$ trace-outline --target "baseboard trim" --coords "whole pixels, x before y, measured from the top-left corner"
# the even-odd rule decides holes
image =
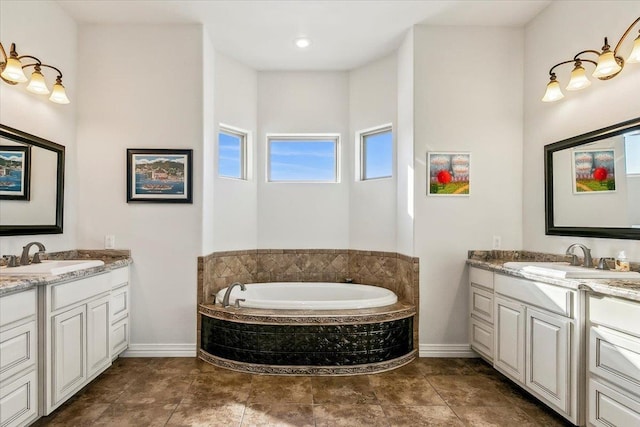
[[[480,356],[472,350],[469,344],[419,344],[419,357],[438,357],[461,358],[476,358]]]
[[[196,357],[196,343],[192,344],[130,344],[128,348],[120,357]]]

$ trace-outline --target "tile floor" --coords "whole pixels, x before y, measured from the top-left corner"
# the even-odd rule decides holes
[[[402,368],[383,374],[341,377],[294,377],[251,375],[217,368],[194,358],[122,358],[115,361],[113,366],[52,414],[37,421],[36,426],[212,426],[367,426],[561,426],[569,424],[522,391],[480,359],[445,359],[421,358]]]

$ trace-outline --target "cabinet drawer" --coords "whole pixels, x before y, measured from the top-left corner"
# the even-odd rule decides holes
[[[93,297],[111,290],[108,274],[102,274],[83,279],[52,286],[51,293],[51,311],[55,311],[73,304]]]
[[[475,286],[471,284],[470,291],[470,298],[471,314],[493,325],[493,293]]]
[[[623,427],[640,425],[640,403],[627,397],[615,390],[593,379],[589,381],[588,404],[588,420],[591,425],[608,427],[615,426]]]
[[[114,288],[129,282],[129,267],[124,267],[115,269],[110,272],[111,283],[111,287]]]
[[[129,289],[127,285],[125,285],[113,291],[112,290],[110,308],[111,312],[110,314],[112,322],[125,316],[128,314],[128,291]]]
[[[640,339],[620,333],[602,326],[592,326],[590,330],[589,347],[589,370],[593,373],[602,377],[640,396]]]
[[[0,423],[1,427],[20,426],[26,425],[37,416],[37,404],[36,400],[37,394],[37,378],[36,371],[34,370],[8,383],[3,383],[0,387]]]
[[[31,289],[29,290],[1,297],[0,298],[0,330],[11,323],[24,319],[26,319],[36,315],[36,289]]]
[[[114,358],[120,354],[123,351],[127,349],[129,341],[129,318],[125,318],[113,324],[111,328],[111,357]]]
[[[24,369],[35,366],[36,360],[36,321],[30,321],[30,322],[5,331],[0,334],[0,380],[3,380]]]
[[[589,295],[589,318],[591,322],[607,326],[625,332],[640,336],[640,304],[632,301],[609,297],[603,297],[595,295]]]
[[[482,286],[486,288],[493,289],[494,287],[494,273],[490,271],[485,270],[473,267],[470,267],[469,274],[470,282],[477,285]]]
[[[495,291],[510,297],[564,316],[573,317],[573,302],[575,299],[575,292],[569,289],[533,281],[495,274]]]
[[[491,361],[493,360],[494,332],[493,327],[485,322],[471,317],[470,324],[470,342],[472,349],[476,351],[486,358]]]

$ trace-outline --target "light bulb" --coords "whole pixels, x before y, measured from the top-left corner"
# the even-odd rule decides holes
[[[635,39],[634,44],[634,46],[630,55],[626,62],[629,63],[640,63],[640,36],[639,36]]]
[[[587,77],[584,69],[578,60],[575,67],[571,73],[571,77],[569,82],[565,90],[574,91],[579,90],[587,87],[591,85],[591,83]]]
[[[26,89],[31,92],[37,94],[45,95],[50,93],[49,89],[47,88],[46,83],[44,77],[40,71],[39,67],[37,67],[32,74],[28,85]]]
[[[295,45],[299,48],[304,49],[310,46],[311,45],[311,41],[309,38],[305,37],[300,37],[295,40]]]
[[[26,76],[23,71],[21,61],[16,57],[12,56],[7,59],[5,68],[0,75],[5,79],[15,83],[20,83],[25,82],[28,80]]]
[[[553,102],[562,99],[564,95],[561,90],[559,82],[555,79],[555,75],[553,75],[550,82],[547,85],[546,91],[542,99],[543,102]]]
[[[55,83],[49,100],[55,103],[62,104],[69,104],[70,102],[67,96],[63,85],[60,78],[58,78]]]

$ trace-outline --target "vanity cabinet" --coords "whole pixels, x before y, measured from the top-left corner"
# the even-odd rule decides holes
[[[40,373],[42,387],[40,405],[41,415],[48,415],[100,373],[111,365],[111,356],[110,335],[111,331],[110,316],[111,287],[110,272],[73,281],[44,286],[38,289],[42,315],[40,321],[40,351],[44,358],[43,368]]]
[[[110,352],[112,360],[116,358],[128,348],[130,336],[129,331],[130,320],[129,318],[130,296],[129,273],[129,268],[126,267],[111,271],[111,289],[110,312],[110,333],[111,347]]]
[[[589,382],[587,395],[588,403],[587,407],[589,424],[593,426],[640,426],[640,302],[594,294],[590,294],[587,301],[587,322],[588,340],[587,361]]]
[[[10,427],[26,425],[38,418],[37,393],[38,388],[37,363],[37,308],[36,289],[25,291],[0,297],[0,427]]]
[[[486,270],[470,267],[470,343],[472,348],[485,359],[491,363],[494,356],[494,318],[493,273]]]

